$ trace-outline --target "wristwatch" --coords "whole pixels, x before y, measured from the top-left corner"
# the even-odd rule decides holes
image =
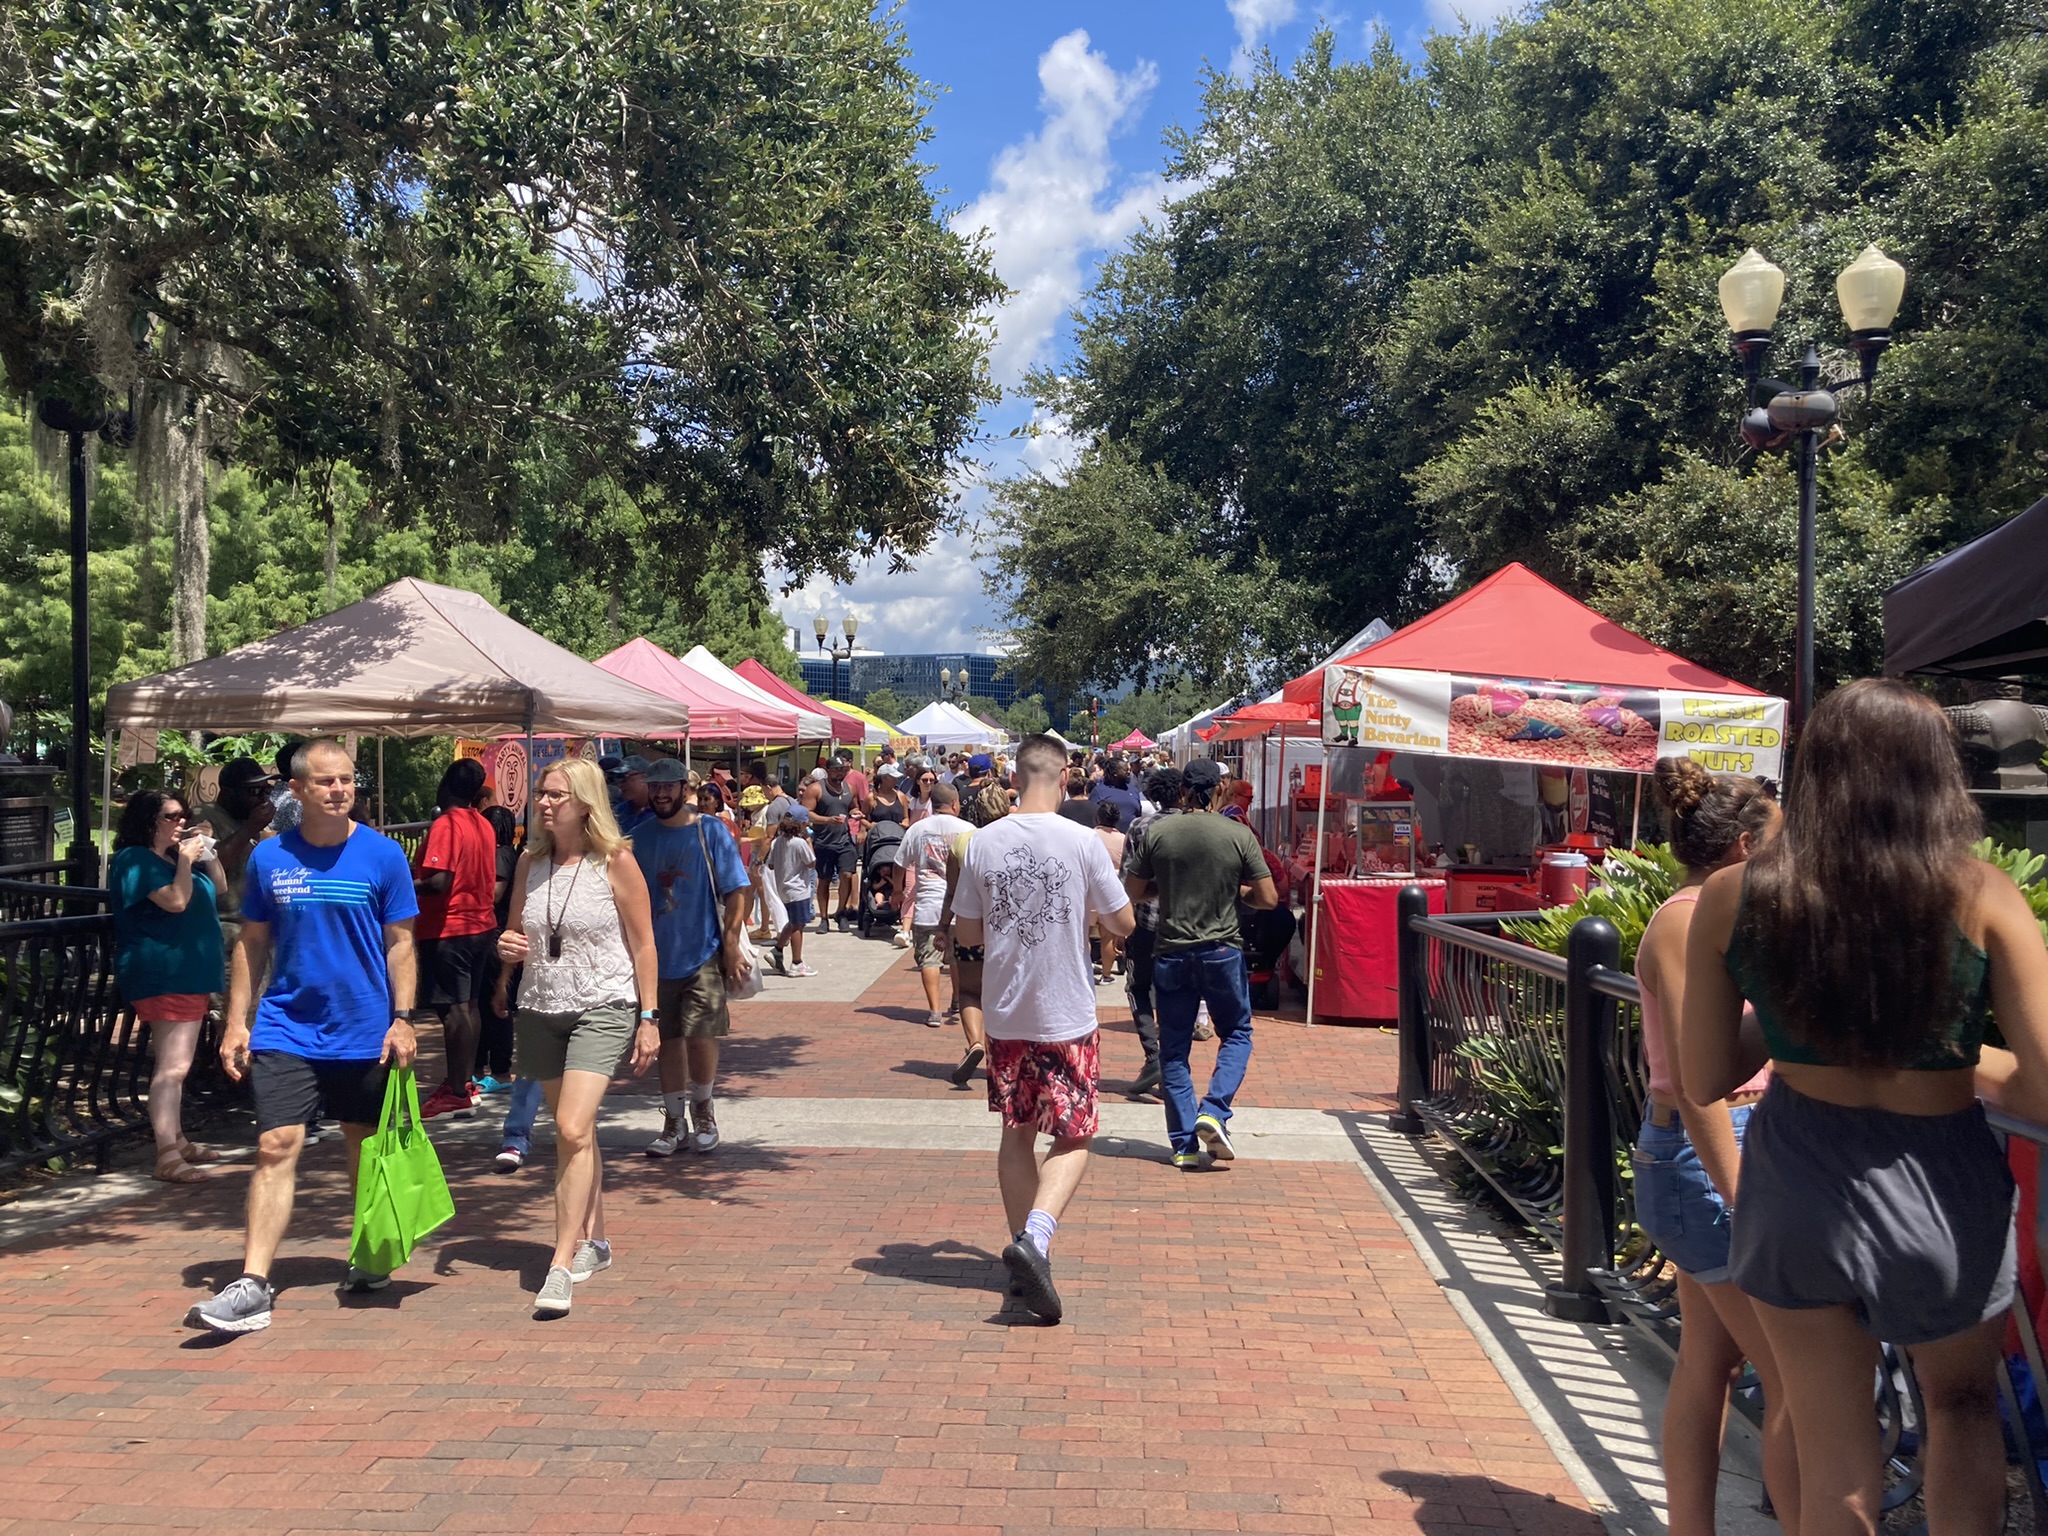
[[[642,1009],[639,1013],[639,1020],[644,1023],[657,1022],[658,1010]]]

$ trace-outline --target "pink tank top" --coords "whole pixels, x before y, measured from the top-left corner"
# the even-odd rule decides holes
[[[1641,991],[1643,1049],[1650,1089],[1667,1097],[1675,1097],[1668,1055],[1668,1039],[1659,1001],[1651,988],[1643,987]],[[1658,908],[1647,925],[1639,945],[1639,952],[1648,942],[1658,920],[1668,908],[1681,902],[1691,904],[1699,898],[1702,888],[1695,886],[1678,891]],[[1768,1064],[1755,1076],[1736,1090],[1737,1095],[1760,1092],[1768,1085],[1770,1070]],[[1751,1011],[1745,1003],[1745,1017]]]

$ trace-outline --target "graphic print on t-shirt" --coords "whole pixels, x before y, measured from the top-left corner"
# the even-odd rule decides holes
[[[1010,848],[1001,867],[989,878],[988,925],[1000,933],[1014,932],[1020,942],[1033,949],[1043,942],[1052,929],[1066,926],[1073,918],[1068,886],[1073,871],[1065,861],[1056,858],[1041,862],[1029,847]]]

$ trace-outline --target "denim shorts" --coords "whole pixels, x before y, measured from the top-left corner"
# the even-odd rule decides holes
[[[1700,1162],[1680,1116],[1671,1126],[1658,1127],[1645,1117],[1632,1158],[1637,1223],[1672,1264],[1702,1284],[1715,1284],[1730,1281],[1731,1213]],[[1731,1107],[1730,1114],[1738,1147],[1743,1143],[1752,1106]]]

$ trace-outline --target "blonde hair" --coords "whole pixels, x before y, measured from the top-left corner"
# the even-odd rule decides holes
[[[573,798],[583,806],[585,814],[584,833],[585,857],[602,866],[627,843],[611,811],[602,770],[594,763],[581,757],[552,764],[544,770],[539,781],[543,786],[547,778],[558,774],[564,778]],[[528,843],[529,852],[542,859],[551,855],[552,839],[544,824],[533,827]]]

